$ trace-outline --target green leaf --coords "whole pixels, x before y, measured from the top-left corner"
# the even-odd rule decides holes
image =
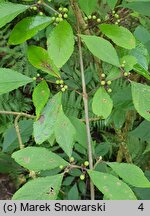
[[[68,193],[67,201],[68,200],[78,200],[79,198],[79,193],[76,183],[71,187],[71,188]]]
[[[116,51],[110,42],[102,38],[95,36],[91,36],[81,35],[81,37],[92,54],[101,60],[105,62],[109,63],[118,67],[120,66],[120,65],[117,53]]]
[[[107,162],[107,166],[108,164],[117,174],[118,175],[127,183],[133,186],[137,187],[146,188],[150,188],[150,182],[148,180],[145,176],[143,172],[140,168],[133,164],[122,163],[112,162]]]
[[[125,67],[124,68],[126,72],[127,72],[131,71],[134,67],[135,64],[136,66],[137,60],[134,56],[128,55],[125,56],[124,55],[121,59],[121,64],[122,64],[124,60],[125,62]]]
[[[122,75],[122,74],[119,68],[118,68],[114,66],[109,70],[109,73],[106,78],[106,81],[111,80],[113,80],[121,77]]]
[[[28,9],[31,6],[19,4],[14,4],[10,2],[2,2],[4,3],[0,3],[0,28],[2,27],[11,21],[18,15]]]
[[[3,152],[7,152],[11,153],[12,152],[17,148],[19,148],[19,144],[18,139],[14,125],[12,126],[5,131],[4,136],[4,141],[2,145],[3,147]],[[20,133],[22,138],[23,143],[29,142],[28,141],[29,139],[32,134],[33,130],[33,120],[29,119],[31,120],[23,120],[19,122]]]
[[[145,44],[150,41],[150,33],[147,29],[140,25],[137,25],[139,26],[135,29],[134,34],[137,39],[144,44]]]
[[[144,68],[146,70],[148,70],[149,60],[149,55],[147,50],[143,44],[138,42],[137,41],[136,48],[131,50],[130,53],[130,55],[134,56],[135,58],[136,56],[137,62],[137,63],[141,65],[143,69]]]
[[[55,134],[56,140],[59,145],[68,156],[71,157],[72,153],[76,131],[74,127],[70,121],[64,113],[62,109],[63,108],[61,108],[57,117],[57,120],[55,126]]]
[[[40,117],[34,124],[34,136],[36,143],[40,144],[47,140],[48,139],[53,135],[54,131],[54,126],[57,119],[58,114],[61,104],[61,98],[62,94],[63,93],[59,92],[50,99],[44,109]]]
[[[75,140],[86,149],[87,149],[87,137],[86,128],[85,124],[78,119],[74,117],[69,117],[70,120],[74,127],[75,127],[76,131]]]
[[[113,103],[112,100],[109,95],[103,87],[100,87],[96,92],[93,98],[92,107],[93,113],[99,116],[101,116],[105,119],[110,115],[113,107]]]
[[[128,29],[121,26],[119,26],[111,24],[101,24],[100,27],[100,29],[102,32],[104,34],[109,38],[115,43],[119,46],[124,48],[127,49],[131,49],[135,48],[135,39],[133,35]]]
[[[107,0],[107,3],[112,10],[114,9],[116,4],[117,4],[118,0]]]
[[[141,124],[132,131],[129,133],[129,134],[142,140],[150,143],[150,135],[149,131],[150,127],[150,122],[145,120],[141,123]]]
[[[56,168],[60,166],[60,165],[65,166],[69,165],[66,161],[61,158],[61,157],[45,148],[41,147],[27,147],[12,154],[12,158],[19,164],[25,168],[31,170],[31,171],[35,171],[37,172],[43,170],[48,170]]]
[[[141,75],[147,79],[150,80],[150,76],[148,71],[145,69],[144,69],[142,65],[138,64],[136,64],[135,66],[134,64],[133,70],[137,73]]]
[[[68,60],[72,54],[74,49],[74,37],[72,28],[68,22],[64,20],[64,21],[59,23],[52,31],[48,37],[48,52],[50,57],[53,61],[55,65],[59,68],[61,68]]]
[[[5,173],[9,174],[13,175],[11,174],[15,174],[19,175],[18,174],[17,172],[21,170],[21,168],[11,157],[11,156],[2,152],[0,152],[0,173]]]
[[[35,88],[33,92],[32,99],[33,97],[33,103],[36,109],[36,115],[38,119],[41,113],[49,98],[50,94],[50,90],[45,80],[44,80],[38,84]]]
[[[110,174],[100,172],[91,170],[88,170],[88,173],[91,179],[94,184],[108,199],[113,200],[136,200],[136,198],[133,192],[127,184],[120,180],[116,177]]]
[[[79,5],[82,10],[87,16],[92,14],[95,10],[97,5],[97,0],[92,0],[92,1],[90,0],[86,0],[86,2],[85,4],[85,0],[79,0]]]
[[[147,120],[150,121],[150,86],[145,85],[134,82],[131,82],[132,90],[132,95],[134,106],[138,113]]]
[[[144,2],[141,0],[141,2],[131,2],[127,4],[123,4],[122,7],[128,8],[134,10],[139,13],[146,16],[150,16],[150,12],[149,14],[150,10],[150,2],[148,1],[146,2],[145,0]]]
[[[50,58],[48,54],[47,50],[43,49],[42,47],[38,47],[38,46],[33,45],[28,47],[28,59],[31,64],[35,67],[42,70],[42,71],[46,72],[51,75],[57,77],[61,76],[59,74],[58,68],[54,65],[54,64],[52,60]]]
[[[28,17],[23,19],[19,22],[17,24],[12,31],[10,35],[9,42],[10,45],[15,45],[20,44],[31,38],[35,35],[40,31],[45,28],[51,23],[51,19],[50,17],[42,16],[36,16],[34,17]]]
[[[0,95],[11,91],[29,83],[33,81],[34,80],[30,78],[17,72],[10,69],[2,68],[0,68]]]
[[[13,195],[12,199],[15,200],[53,200],[57,199],[57,195],[60,189],[63,176],[64,175],[60,174],[59,175],[43,177],[38,178],[34,180],[32,180],[28,182],[23,186]]]

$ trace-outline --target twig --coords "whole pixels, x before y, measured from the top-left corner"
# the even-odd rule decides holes
[[[102,119],[99,117],[95,118],[89,118],[90,123],[92,121],[97,121]],[[85,122],[87,120],[85,119],[80,119],[80,121]]]
[[[94,170],[98,164],[102,162],[102,158],[101,155],[94,165]]]
[[[71,4],[75,14],[77,20],[77,24],[78,34],[77,33],[78,41],[79,56],[80,66],[81,74],[82,84],[83,96],[84,106],[85,116],[86,128],[87,134],[88,150],[89,166],[92,171],[93,167],[93,162],[92,149],[91,136],[90,129],[89,118],[88,101],[88,97],[86,89],[85,76],[84,72],[83,59],[82,50],[80,34],[80,26],[85,27],[81,25],[84,24],[81,11],[80,10],[76,1],[77,0],[71,0]],[[90,186],[91,200],[93,200],[95,199],[95,195],[94,186],[91,180],[90,182]]]
[[[42,2],[42,6],[43,5],[48,8],[55,13],[59,14],[59,12],[58,12],[53,8],[44,2]]]
[[[35,117],[36,116],[25,113],[21,112],[5,111],[0,111],[0,114],[11,115],[18,115],[16,116],[20,115],[24,117],[31,118],[33,118],[34,120]]]
[[[24,144],[23,144],[20,132],[19,126],[18,124],[20,117],[32,118],[33,120],[35,117],[35,116],[20,112],[5,111],[0,111],[0,114],[10,115],[14,115],[16,116],[14,124],[17,135],[20,148],[21,149],[25,148],[24,147]]]

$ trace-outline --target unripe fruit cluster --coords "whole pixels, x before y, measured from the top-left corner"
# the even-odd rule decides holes
[[[84,17],[84,19],[85,21],[92,20],[96,21],[98,23],[102,22],[100,21],[102,20],[95,15],[90,15],[86,17]]]
[[[60,85],[62,93],[63,92],[65,92],[68,88],[68,86],[66,85],[64,85],[64,81],[62,80],[56,80],[56,84],[59,85]]]
[[[63,21],[63,19],[67,19],[68,17],[68,9],[66,8],[61,7],[58,9],[60,13],[58,15],[56,12],[55,16],[52,17],[52,19],[54,23],[54,25],[57,25],[58,23]]]
[[[108,87],[110,86],[112,82],[110,80],[106,81],[105,79],[106,75],[103,73],[102,72],[101,76],[103,80],[101,81],[101,85],[106,87],[109,94],[110,93],[112,92],[112,89]]]
[[[112,14],[116,21],[115,22],[115,23],[117,26],[120,22],[121,21],[119,15],[114,11],[113,10]]]

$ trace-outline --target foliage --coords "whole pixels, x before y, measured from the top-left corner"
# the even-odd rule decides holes
[[[150,76],[149,69],[150,47],[150,22],[149,17],[150,1],[133,1],[87,0],[87,4],[82,0],[61,1],[57,0],[47,1],[13,1],[0,1],[0,55],[1,59],[0,68],[0,172],[14,175],[18,191],[11,198],[16,200],[33,199],[49,200],[54,199],[96,199],[123,200],[150,199],[149,193],[150,187],[150,138],[149,134],[150,124]],[[18,180],[21,174],[25,180]]]

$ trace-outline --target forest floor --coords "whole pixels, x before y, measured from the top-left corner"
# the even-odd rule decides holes
[[[0,200],[10,200],[12,196],[15,191],[15,189],[14,184],[9,176],[4,174],[0,174]]]

